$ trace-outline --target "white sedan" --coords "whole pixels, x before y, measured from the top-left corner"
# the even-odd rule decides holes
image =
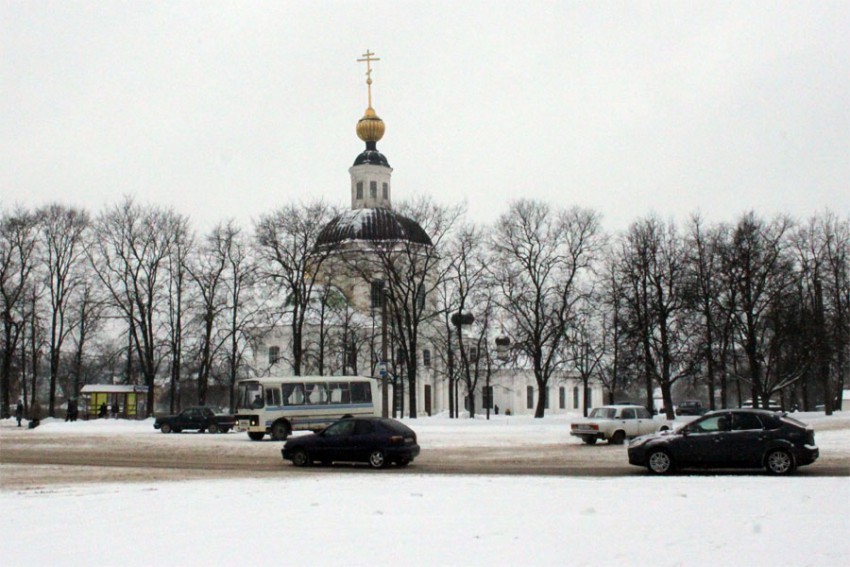
[[[588,417],[576,421],[571,424],[571,435],[579,437],[587,444],[594,444],[598,440],[607,440],[609,444],[622,444],[626,438],[631,438],[647,434],[670,429],[670,425],[662,420],[655,420],[649,412],[644,407],[636,405],[609,405],[595,408],[591,411]]]

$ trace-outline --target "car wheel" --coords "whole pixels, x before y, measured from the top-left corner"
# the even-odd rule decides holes
[[[593,436],[585,436],[584,438],[583,436],[583,441],[585,444],[592,445],[596,444],[597,440],[597,437]]]
[[[210,425],[207,430],[210,434],[215,434],[220,432],[220,430],[217,424],[210,424]]]
[[[625,438],[625,433],[621,430],[615,432],[609,440],[608,443],[614,445],[623,445]]]
[[[261,432],[248,432],[248,434],[249,438],[253,441],[261,441],[263,438],[265,434]]]
[[[285,441],[289,435],[289,428],[287,424],[282,421],[278,421],[273,424],[271,430],[271,436],[273,440],[280,441]]]
[[[674,469],[673,461],[670,455],[664,450],[654,450],[648,456],[647,463],[647,467],[650,472],[660,475],[668,474],[672,472]]]
[[[310,463],[309,454],[303,449],[297,449],[292,455],[291,459],[293,464],[299,467],[304,467]]]
[[[370,453],[369,458],[369,463],[372,468],[382,468],[386,466],[386,459],[383,451],[379,449],[375,449]]]
[[[162,424],[161,428],[161,432],[165,434],[171,433],[172,429],[170,425],[168,424]]]
[[[779,449],[770,452],[765,459],[765,468],[770,474],[777,475],[783,475],[791,472],[795,469],[793,456],[787,451],[783,449]]]

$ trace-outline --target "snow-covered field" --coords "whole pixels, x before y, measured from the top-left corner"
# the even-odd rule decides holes
[[[500,476],[428,476],[364,470],[355,474],[286,476],[278,480],[260,479],[103,484],[53,485],[34,490],[0,492],[0,562],[4,565],[183,565],[653,565],[845,565],[850,557],[850,478],[806,477],[775,478],[759,475],[592,478]],[[423,447],[506,446],[515,443],[576,443],[565,431],[566,420],[557,417],[540,420],[501,417],[490,421],[429,418],[411,421]],[[32,432],[35,436],[96,434],[140,437],[154,435],[150,422],[104,421],[70,424],[50,420]],[[850,452],[850,417],[802,414],[798,417],[814,425],[821,452]],[[229,443],[244,443],[241,434],[199,437]],[[198,442],[199,436],[185,435],[185,446]],[[268,450],[277,451],[280,445],[267,443]]]

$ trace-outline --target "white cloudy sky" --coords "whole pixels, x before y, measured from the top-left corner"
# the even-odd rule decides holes
[[[619,229],[649,211],[682,220],[698,209],[711,220],[732,220],[745,209],[804,217],[827,208],[846,216],[850,207],[850,2],[833,2],[492,2],[407,2],[0,1],[0,204],[34,206],[53,200],[97,210],[128,195],[190,215],[199,229],[230,216],[245,224],[262,213],[293,200],[318,196],[340,205],[349,202],[348,168],[363,146],[353,131],[366,106],[365,68],[355,60],[368,48],[376,52],[374,106],[388,127],[379,147],[392,164],[395,200],[427,192],[443,203],[467,201],[472,218],[483,223],[495,219],[515,197],[530,196],[566,206],[577,204],[599,210],[608,229]]]

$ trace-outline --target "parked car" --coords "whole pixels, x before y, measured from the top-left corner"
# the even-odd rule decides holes
[[[694,400],[688,400],[680,403],[676,409],[676,415],[683,416],[698,416],[703,415],[709,410],[702,406],[701,402]]]
[[[404,424],[390,418],[370,417],[357,417],[339,420],[320,432],[307,435],[290,437],[282,447],[282,456],[284,460],[290,460],[296,466],[304,466],[317,462],[328,465],[334,462],[365,462],[374,468],[382,468],[391,462],[403,467],[410,464],[420,452],[415,432]]]
[[[785,414],[767,410],[739,409],[714,411],[673,431],[639,437],[633,440],[628,447],[629,464],[646,467],[654,474],[667,474],[677,469],[694,468],[764,468],[771,474],[780,475],[790,473],[797,467],[813,463],[819,457],[819,450],[815,443],[813,428]]]
[[[187,407],[177,415],[156,416],[153,428],[158,429],[163,433],[180,432],[184,430],[197,430],[201,432],[218,433],[226,433],[236,425],[236,418],[232,415],[224,415],[216,414],[210,407],[201,406]]]
[[[606,440],[611,444],[622,444],[625,439],[668,429],[670,428],[669,424],[661,420],[655,420],[645,407],[637,405],[617,405],[602,406],[592,409],[588,417],[576,421],[571,424],[570,434],[579,437],[587,444],[594,444],[599,440]]]

